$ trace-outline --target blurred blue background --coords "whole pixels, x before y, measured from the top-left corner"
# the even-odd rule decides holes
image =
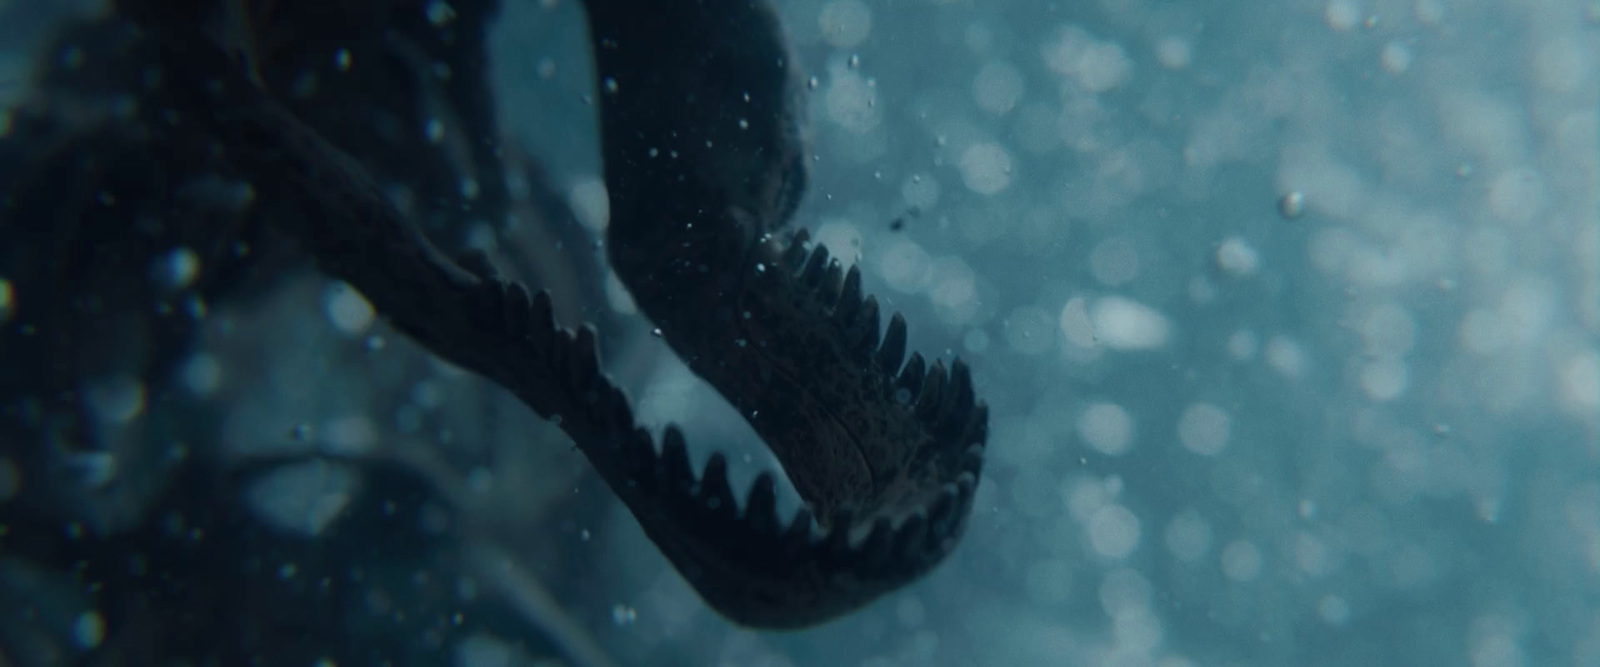
[[[665,651],[703,665],[1082,665],[1170,667],[1241,665],[1600,665],[1600,26],[1600,4],[1589,0],[1332,0],[1276,2],[797,0],[780,5],[810,88],[812,187],[796,222],[864,271],[866,288],[911,323],[911,348],[968,359],[993,418],[988,462],[964,544],[932,576],[853,615],[809,631],[769,635],[734,628],[707,609],[618,506],[601,523],[550,533],[547,539],[596,543],[583,591],[586,628],[622,663],[649,664]],[[361,449],[420,417],[376,412],[374,394],[399,378],[369,358],[373,347],[404,351],[354,292],[310,276],[278,300],[221,319],[182,377],[229,416],[220,446],[285,445],[299,423],[334,445]],[[551,169],[575,208],[596,230],[606,224],[588,56],[580,9],[572,0],[506,0],[493,51],[502,125]],[[476,469],[465,476],[470,487],[519,486],[512,515],[565,492],[585,463],[553,434],[529,454],[528,432],[544,427],[509,399],[444,366],[408,390],[407,407],[443,426],[412,437],[438,448],[503,441],[532,460],[523,471]],[[628,366],[609,359],[651,423],[684,422],[699,461],[713,448],[744,452],[735,483],[772,464],[739,419],[639,325]],[[32,32],[4,25],[0,37],[18,46],[0,60],[0,102],[18,86]],[[342,489],[339,474],[294,482],[290,516],[323,516],[304,485]],[[517,664],[488,638],[452,653],[461,666]],[[611,306],[631,308],[619,287]]]
[[[760,635],[726,627],[653,555],[617,560],[639,583],[611,592],[637,615],[604,636],[629,650],[692,642],[705,664],[998,665],[1600,665],[1600,156],[1600,5],[1584,1],[1008,2],[805,0],[780,3],[788,31],[810,77],[814,185],[797,221],[866,273],[868,287],[911,321],[912,347],[969,358],[994,415],[989,462],[964,546],[929,579],[833,625],[794,635]],[[500,37],[503,109],[581,189],[597,182],[592,135],[552,130],[587,121],[588,76],[576,9],[565,1],[548,10],[513,3]],[[625,516],[611,528],[649,552]]]

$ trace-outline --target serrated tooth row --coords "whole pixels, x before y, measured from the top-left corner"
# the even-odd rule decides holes
[[[890,395],[894,402],[913,411],[918,420],[925,424],[937,440],[959,447],[983,442],[986,434],[987,408],[976,402],[970,367],[961,359],[954,359],[948,372],[942,360],[936,360],[924,370],[925,361],[920,353],[912,352],[889,388]],[[880,368],[888,368],[896,363],[895,358],[904,347],[904,326],[898,315],[891,321],[883,346],[878,350],[877,362]]]
[[[647,431],[635,428],[625,444],[630,475],[641,484],[655,487],[648,490],[689,502],[693,516],[742,522],[751,536],[762,541],[749,545],[769,544],[785,557],[817,554],[844,568],[874,570],[897,566],[941,551],[959,525],[963,509],[970,504],[976,481],[976,467],[981,464],[982,446],[972,446],[965,468],[955,483],[946,483],[925,509],[913,512],[896,526],[889,517],[877,517],[858,544],[853,541],[858,513],[851,507],[841,507],[833,513],[827,530],[820,537],[814,536],[812,514],[801,508],[783,529],[777,516],[776,483],[772,472],[761,472],[751,485],[742,514],[737,508],[729,481],[726,457],[718,452],[709,457],[698,480],[694,479],[681,430],[669,425],[663,436],[661,456],[654,456]]]
[[[668,426],[663,435],[660,455],[656,455],[649,432],[642,428],[633,428],[623,443],[624,470],[631,485],[641,487],[645,495],[654,495],[686,505],[694,515],[708,519],[742,522],[753,537],[768,539],[783,553],[798,554],[812,545],[813,523],[810,512],[803,509],[796,513],[785,527],[777,515],[776,479],[771,471],[762,471],[750,486],[743,512],[739,510],[729,478],[726,456],[718,451],[709,457],[698,479],[693,474],[684,437],[676,426]]]
[[[893,314],[880,340],[878,325],[878,302],[873,295],[863,295],[861,271],[858,265],[845,270],[830,254],[825,246],[817,244],[808,251],[803,245],[810,241],[809,231],[802,229],[797,231],[785,251],[784,262],[805,287],[813,290],[823,306],[831,311],[831,317],[841,329],[841,337],[847,350],[864,363],[874,363],[885,375],[891,375],[901,368],[907,349],[907,323],[900,313]],[[907,379],[904,386],[909,390],[913,401],[919,399],[927,378],[922,376],[926,373],[919,365],[913,379]],[[971,392],[969,387],[953,398],[957,401],[949,407],[960,409]],[[956,413],[951,420],[958,426],[964,423]],[[946,398],[942,393],[929,397],[942,401]]]
[[[969,432],[974,430],[975,398],[969,365],[957,358],[947,372],[942,361],[936,361],[924,371],[924,359],[916,351],[901,365],[906,353],[908,333],[905,319],[898,312],[892,315],[880,341],[877,328],[878,304],[874,296],[861,297],[861,271],[855,265],[844,271],[836,260],[831,260],[826,246],[818,244],[808,252],[803,247],[810,237],[803,228],[797,232],[786,250],[785,261],[798,275],[803,285],[816,291],[840,328],[843,343],[849,353],[863,363],[873,364],[886,375],[900,371],[890,388],[891,398],[901,398],[940,439],[963,445],[972,443]]]
[[[553,306],[548,292],[541,290],[531,294],[527,287],[518,282],[492,281],[484,287],[490,295],[503,333],[514,338],[519,337],[530,338],[540,343],[548,343],[557,329],[554,319]]]
[[[859,544],[852,545],[848,536],[853,531],[849,524],[839,522],[838,515],[828,534],[823,537],[820,548],[821,553],[834,560],[849,563],[852,568],[878,569],[915,560],[925,554],[931,554],[940,549],[958,525],[962,507],[971,500],[970,488],[947,482],[927,512],[919,510],[910,514],[897,527],[889,517],[877,517]]]

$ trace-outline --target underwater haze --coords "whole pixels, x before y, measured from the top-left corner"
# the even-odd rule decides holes
[[[807,92],[808,192],[792,222],[862,273],[863,289],[910,323],[909,348],[970,363],[977,394],[991,409],[987,460],[960,546],[928,576],[820,627],[780,633],[739,628],[714,612],[667,561],[564,437],[510,397],[404,340],[352,287],[305,270],[248,305],[216,304],[174,382],[214,417],[215,438],[194,443],[228,452],[367,451],[393,441],[460,469],[454,492],[493,526],[513,525],[537,557],[510,615],[546,629],[558,650],[529,649],[507,620],[440,649],[439,664],[473,667],[573,664],[898,667],[1025,666],[1155,667],[1465,665],[1476,667],[1600,667],[1600,0],[1079,0],[775,0]],[[588,36],[577,0],[502,0],[489,52],[500,127],[542,164],[594,238],[608,223]],[[613,276],[603,304],[625,322],[605,363],[649,425],[683,424],[697,471],[713,450],[728,451],[735,496],[776,462],[736,411],[669,353]],[[263,523],[322,540],[362,489],[354,469],[328,464],[294,469],[244,491]],[[18,103],[38,45],[50,15],[85,2],[19,11],[29,0],[0,0],[0,16],[41,22],[0,27],[0,106]],[[423,503],[422,524],[342,526],[330,546],[375,559],[391,555],[363,540],[391,529],[444,534],[447,514]],[[360,598],[375,618],[407,608],[405,584]],[[422,584],[412,565],[373,566],[371,579]],[[24,488],[0,451],[0,505]],[[312,581],[305,558],[270,567],[283,581]],[[114,391],[107,410],[156,411],[138,386],[136,408]],[[781,489],[783,512],[800,504],[792,487]]]
[[[605,637],[633,654],[692,641],[696,663],[727,665],[1437,665],[1600,665],[1600,79],[1600,4],[1581,0],[1532,1],[1054,2],[808,0],[780,3],[786,29],[811,80],[812,189],[797,219],[840,257],[864,267],[867,288],[914,323],[911,346],[971,359],[979,393],[993,406],[989,459],[963,546],[926,580],[825,628],[778,637],[724,627],[657,558],[617,566],[651,570],[644,586],[612,590],[628,619]],[[523,104],[581,114],[587,67],[577,36],[562,50],[526,44],[519,31],[567,31],[579,19],[572,7],[544,11],[511,9],[500,37],[503,118],[517,124]],[[527,124],[535,142],[583,153],[545,125]],[[588,156],[567,162],[575,183],[598,182]]]
[[[806,0],[780,3],[785,26],[811,82],[812,189],[796,221],[866,274],[866,287],[913,322],[911,346],[970,359],[980,394],[993,406],[989,459],[964,544],[927,579],[854,615],[809,632],[773,636],[722,624],[658,558],[609,556],[638,583],[610,590],[623,614],[604,640],[646,665],[653,650],[690,645],[695,665],[1083,665],[1173,667],[1221,665],[1600,665],[1600,81],[1600,5],[1584,0],[1531,1],[1021,2]],[[503,117],[542,142],[582,191],[598,183],[592,148],[550,127],[550,108],[582,120],[588,80],[580,36],[555,49],[579,15],[563,2],[552,10],[511,8],[499,38]],[[651,549],[624,516],[613,526],[634,553]],[[677,404],[659,417],[686,420],[700,408]],[[669,387],[687,381],[683,372],[658,375]]]

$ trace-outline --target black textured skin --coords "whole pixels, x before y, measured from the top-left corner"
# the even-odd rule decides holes
[[[764,473],[738,503],[719,453],[698,473],[690,468],[682,433],[669,426],[659,447],[636,422],[628,398],[601,372],[593,327],[565,330],[556,323],[549,295],[460,266],[432,246],[420,230],[391,204],[366,170],[257,87],[245,68],[171,13],[139,13],[147,0],[122,3],[159,39],[179,129],[209,134],[226,160],[274,207],[271,223],[300,241],[325,271],[356,286],[394,326],[457,365],[494,380],[569,434],[659,548],[710,605],[738,624],[793,629],[833,619],[923,575],[948,555],[963,532],[981,467],[988,412],[975,398],[967,365],[906,356],[906,323],[895,314],[881,337],[877,302],[862,295],[860,273],[844,270],[801,232],[784,231],[804,189],[802,93],[776,18],[768,2],[744,0],[589,0],[586,4],[597,68],[606,181],[611,198],[610,259],[624,282],[675,351],[744,415],[781,462],[808,507],[787,520],[776,515],[774,480]]]

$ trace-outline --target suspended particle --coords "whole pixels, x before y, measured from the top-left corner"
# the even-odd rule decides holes
[[[352,56],[349,50],[344,48],[340,48],[335,53],[335,64],[338,70],[342,72],[347,72],[351,69],[352,63]]]
[[[615,625],[621,627],[632,625],[637,619],[637,611],[631,607],[624,604],[618,603],[612,608],[612,618]]]
[[[819,79],[815,76],[811,76],[808,80],[807,85],[809,90],[817,90],[820,84]]]
[[[897,232],[903,230],[908,219],[914,219],[920,216],[921,211],[920,207],[912,206],[904,213],[897,217],[891,222],[889,227],[891,231]]]
[[[1299,191],[1291,191],[1281,196],[1278,201],[1278,210],[1281,216],[1287,220],[1299,219],[1305,213],[1305,198],[1303,193]]]

